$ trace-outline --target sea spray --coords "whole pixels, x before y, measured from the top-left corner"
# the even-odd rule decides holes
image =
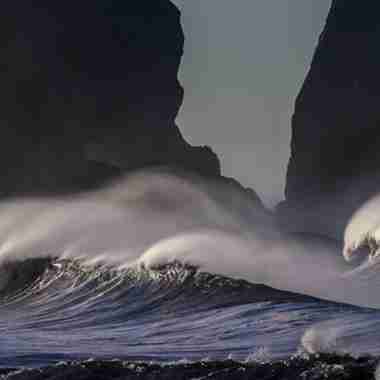
[[[301,340],[303,348],[310,354],[323,353],[336,353],[339,351],[338,340],[343,331],[343,327],[335,326],[330,326],[325,323],[313,326],[306,331]]]
[[[301,238],[286,235],[277,228],[272,216],[251,193],[232,183],[215,182],[189,176],[156,171],[137,173],[98,191],[73,197],[12,200],[0,205],[0,260],[4,262],[30,258],[49,257],[71,259],[80,259],[91,264],[103,262],[123,268],[144,266],[149,267],[163,265],[176,261],[195,266],[206,272],[268,285],[276,288],[315,296],[321,298],[375,307],[380,305],[377,286],[366,283],[355,284],[355,278],[347,279],[344,275],[348,268],[335,245],[322,240]]]
[[[347,260],[350,261],[358,255],[370,255],[373,259],[376,255],[377,247],[377,243],[380,239],[380,196],[376,196],[367,202],[357,210],[351,218],[345,230],[344,239],[344,255]]]
[[[309,352],[330,350],[355,354],[379,354],[379,312],[320,300],[301,294],[371,306],[379,306],[377,272],[368,279],[351,271],[354,266],[345,262],[336,244],[318,238],[287,235],[277,228],[272,215],[248,192],[232,183],[206,181],[199,178],[156,171],[135,174],[97,191],[72,197],[11,200],[0,205],[0,249],[1,253],[0,322],[4,350],[0,350],[0,365],[38,365],[86,357],[113,358],[167,362],[185,357],[192,361],[204,358],[225,359],[230,353],[235,360],[242,361],[252,353],[275,360],[293,355],[302,341]]]

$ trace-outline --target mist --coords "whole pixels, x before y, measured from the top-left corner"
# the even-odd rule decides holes
[[[271,207],[283,198],[286,170],[290,152],[291,119],[295,99],[305,77],[317,42],[327,16],[331,0],[312,1],[276,0],[256,1],[240,0],[233,2],[225,0],[190,1],[172,0],[182,11],[182,20],[185,36],[185,50],[180,73],[180,80],[185,90],[184,102],[177,121],[186,138],[194,145],[210,145],[220,157],[224,175],[235,178],[245,185],[254,188],[267,206]]]
[[[13,262],[33,258],[54,258],[80,260],[90,265],[97,263],[124,268],[153,268],[176,262],[197,267],[203,272],[213,273],[235,279],[243,279],[249,282],[268,285],[274,288],[336,301],[379,308],[377,275],[369,282],[351,272],[352,267],[345,262],[336,245],[329,242],[314,239],[304,240],[286,235],[279,231],[273,218],[259,203],[255,204],[241,188],[218,182],[202,180],[197,177],[178,176],[160,171],[136,173],[97,191],[73,197],[17,199],[0,204],[0,213],[4,216],[0,225],[0,263]]]

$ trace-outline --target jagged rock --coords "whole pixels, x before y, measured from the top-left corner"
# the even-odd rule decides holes
[[[0,78],[0,196],[36,193],[54,193],[86,189],[126,171],[157,165],[176,166],[208,176],[220,175],[219,160],[210,148],[189,146],[174,123],[183,98],[183,90],[176,78],[183,50],[184,38],[180,22],[180,13],[169,0],[133,1],[112,0],[108,1],[92,0],[55,2],[44,0],[26,0],[21,6],[10,0],[2,2],[0,42],[1,61]]]
[[[8,380],[39,379],[53,380],[64,379],[73,379],[89,380],[100,379],[105,380],[112,379],[116,380],[127,379],[133,380],[142,379],[160,380],[207,379],[221,380],[226,379],[236,379],[247,380],[251,379],[280,380],[302,380],[306,379],[321,380],[373,380],[378,359],[367,357],[355,359],[349,356],[327,355],[315,355],[306,357],[294,357],[286,360],[268,363],[260,363],[256,362],[244,363],[235,362],[231,360],[220,362],[204,361],[195,363],[169,364],[163,366],[156,364],[148,364],[143,362],[101,361],[92,360],[81,362],[63,362],[56,365],[38,369],[15,370],[10,368],[3,370],[3,378]]]
[[[380,65],[380,53],[378,46],[380,39],[380,25],[378,17],[380,4],[376,2],[369,2],[364,5],[354,0],[333,0],[325,28],[320,38],[309,72],[296,102],[292,128],[291,158],[289,163],[286,190],[286,203],[280,206],[280,214],[288,221],[290,215],[294,222],[294,229],[330,235],[341,238],[344,227],[351,214],[369,197],[380,190],[380,154],[377,148],[380,140],[380,77],[378,72]]]

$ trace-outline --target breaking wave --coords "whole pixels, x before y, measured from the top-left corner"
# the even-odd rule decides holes
[[[351,219],[346,229],[344,239],[344,256],[349,261],[361,256],[362,260],[367,259],[374,265],[378,260],[380,235],[380,197],[378,196],[370,200],[355,213]]]
[[[0,366],[8,365],[9,357],[13,358],[12,365],[40,365],[67,358],[84,359],[94,355],[103,358],[123,357],[164,361],[185,358],[199,360],[205,357],[244,359],[265,352],[266,357],[273,358],[291,355],[301,348],[308,352],[347,350],[352,353],[377,353],[379,311],[341,304],[346,303],[374,308],[380,306],[378,294],[380,284],[375,275],[363,278],[363,273],[344,260],[339,248],[330,242],[313,237],[287,236],[277,228],[273,215],[265,210],[255,196],[232,181],[207,181],[181,174],[156,171],[134,174],[101,190],[72,197],[10,200],[0,205],[0,329],[3,333],[4,345],[0,352]]]
[[[273,218],[250,193],[231,182],[204,181],[198,178],[158,172],[138,173],[99,191],[70,198],[12,200],[0,205],[0,262],[49,257],[68,259],[80,259],[91,264],[106,263],[120,268],[147,267],[170,263],[176,261],[195,266],[207,272],[266,285],[280,289],[332,300],[375,307],[380,305],[377,288],[351,278],[347,279],[344,275],[349,268],[334,245],[321,239],[301,239],[284,235],[277,229]]]

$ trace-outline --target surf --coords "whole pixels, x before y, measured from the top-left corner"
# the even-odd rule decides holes
[[[232,183],[223,183],[192,176],[157,170],[150,172],[138,172],[97,191],[86,193],[71,197],[51,198],[15,199],[0,204],[0,263],[14,262],[34,258],[46,258],[80,260],[91,265],[104,263],[122,269],[144,267],[148,268],[178,262],[196,267],[203,271],[256,284],[263,284],[274,288],[329,300],[373,307],[380,306],[376,284],[345,276],[352,268],[343,258],[337,246],[321,239],[299,237],[285,234],[277,227],[274,215],[268,211],[244,189]]]

